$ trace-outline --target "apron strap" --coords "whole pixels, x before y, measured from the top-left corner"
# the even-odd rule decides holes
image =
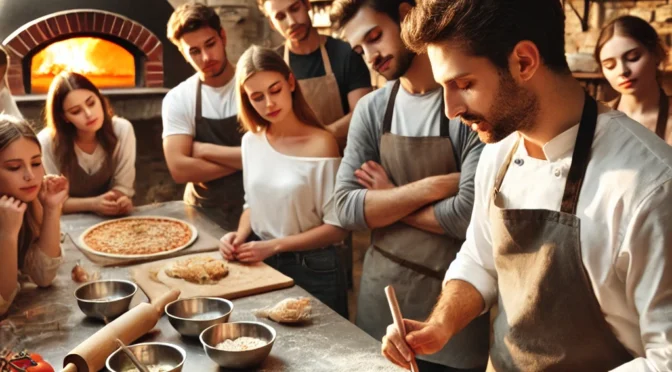
[[[320,43],[320,49],[325,70],[325,75],[329,76],[333,74],[332,66],[327,53],[325,45],[327,41],[324,41]]]
[[[202,83],[200,79],[201,78],[197,79],[196,100],[196,107],[195,120],[198,121],[203,118],[202,117],[202,102],[201,93]]]
[[[665,140],[665,135],[667,124],[669,112],[669,100],[664,91],[661,88],[660,92],[659,111],[657,121],[656,129],[656,133],[661,139]]]
[[[443,137],[450,137],[449,130],[450,119],[446,116],[445,109],[445,101],[443,95],[443,88],[441,88],[441,102],[440,111],[441,109],[440,116],[440,136]]]
[[[391,132],[391,127],[394,110],[395,101],[400,87],[400,80],[398,80],[394,83],[387,105],[386,110],[383,121],[383,134]]]
[[[493,190],[493,194],[495,195],[500,192],[500,188],[507,171],[513,158],[513,157],[517,150],[521,141],[520,134],[517,140],[512,148],[509,152],[504,162],[500,168],[496,176]]]
[[[383,134],[390,133],[391,129],[392,121],[393,116],[396,97],[400,88],[400,80],[397,80],[394,84],[389,98],[388,99],[387,105],[383,121]],[[449,127],[450,121],[445,114],[445,103],[442,97],[441,99],[440,128],[440,137],[450,137],[449,131],[450,125]],[[443,98],[443,89],[441,94]]]
[[[561,206],[561,211],[570,214],[576,214],[579,195],[585,174],[590,159],[590,155],[597,121],[597,103],[586,91],[583,111],[578,133],[573,152],[572,161],[565,186]],[[496,176],[493,192],[493,196],[500,192],[501,185],[515,153],[521,141],[520,137],[514,145]]]
[[[326,43],[326,37],[320,35],[320,50],[326,76],[333,74],[332,66],[327,53],[325,45]],[[287,65],[291,68],[289,57],[289,49],[285,43],[283,55],[283,59]]]
[[[659,111],[656,125],[655,132],[661,139],[665,140],[666,129],[669,112],[669,100],[665,92],[661,88],[660,92],[659,107]],[[611,107],[617,111],[621,98],[620,94],[614,101]]]
[[[576,210],[580,191],[589,162],[597,121],[597,103],[586,91],[584,106],[582,116],[572,157],[572,161],[566,183],[561,206],[561,211],[565,213],[576,214]]]

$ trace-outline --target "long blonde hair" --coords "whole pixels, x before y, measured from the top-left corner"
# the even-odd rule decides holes
[[[0,152],[4,151],[9,145],[23,137],[35,143],[41,150],[41,146],[35,132],[27,121],[10,115],[0,114]],[[25,257],[26,253],[32,242],[36,240],[39,235],[39,231],[41,222],[38,216],[37,200],[29,203],[25,213],[18,241],[18,250],[19,268],[23,266],[23,261]]]
[[[252,105],[244,89],[243,84],[255,73],[267,71],[280,73],[287,81],[293,75],[290,68],[276,52],[270,49],[252,45],[249,49],[248,48],[240,58],[237,64],[236,77],[238,105],[238,118],[243,129],[253,132],[257,132],[271,124],[260,115],[259,115]],[[324,127],[313,111],[303,95],[297,80],[292,96],[292,109],[298,120],[305,124],[324,129]]]

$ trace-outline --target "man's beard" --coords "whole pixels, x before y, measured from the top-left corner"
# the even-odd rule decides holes
[[[398,57],[394,58],[397,62],[397,67],[395,71],[393,71],[391,76],[385,78],[388,80],[395,80],[401,77],[407,72],[411,65],[416,54],[405,49],[402,53],[400,53]]]
[[[499,86],[498,91],[493,103],[490,108],[491,118],[487,119],[483,115],[475,113],[466,113],[460,116],[465,120],[471,122],[480,121],[485,123],[490,127],[488,131],[478,131],[479,137],[483,143],[496,143],[504,139],[516,131],[522,131],[527,130],[533,127],[538,117],[539,109],[539,100],[536,94],[523,87],[519,86],[513,79],[508,71],[501,71],[499,81]]]

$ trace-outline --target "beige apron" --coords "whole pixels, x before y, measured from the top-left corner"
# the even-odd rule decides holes
[[[110,190],[114,173],[116,167],[114,163],[111,159],[107,159],[99,170],[93,174],[89,174],[77,163],[74,169],[74,173],[68,177],[69,179],[69,197],[81,198],[94,197],[104,194]]]
[[[207,216],[228,231],[236,231],[244,202],[243,175],[241,170],[222,178],[202,183],[188,183],[185,189],[184,200],[187,204],[198,206],[204,211]],[[209,143],[225,146],[240,146],[243,133],[239,129],[238,121],[236,116],[220,119],[210,119],[202,116],[201,82],[199,78],[197,86],[196,99],[195,132],[194,141]]]
[[[340,119],[345,116],[341,102],[340,90],[325,48],[325,40],[323,37],[320,45],[320,49],[326,75],[307,79],[297,80],[301,88],[303,95],[323,125],[328,125]],[[289,57],[289,49],[286,45],[284,48],[284,61],[291,67]]]
[[[384,291],[386,285],[394,285],[402,313],[405,318],[423,321],[429,316],[441,292],[445,272],[459,250],[463,241],[421,230],[402,223],[395,224],[372,231],[372,247],[366,252],[358,301],[356,324],[379,341],[385,335],[387,326],[393,322]],[[381,162],[394,184],[401,186],[427,177],[458,172],[452,142],[449,136],[449,120],[441,114],[441,133],[439,137],[406,137],[390,133],[395,100],[400,85],[398,80],[392,90],[384,118],[380,149]],[[463,369],[486,366],[489,343],[489,314],[480,317],[457,335],[439,353],[419,357],[432,362]]]
[[[490,206],[490,221],[492,225],[492,243],[499,290],[499,312],[494,323],[494,341],[491,351],[491,364],[488,371],[587,371],[594,372],[607,371],[633,359],[631,355],[616,338],[605,319],[595,295],[581,258],[580,221],[576,214],[578,197],[589,160],[597,119],[597,106],[595,101],[587,95],[560,211],[503,209],[503,199],[499,191],[507,170],[520,141],[512,149],[497,176]]]

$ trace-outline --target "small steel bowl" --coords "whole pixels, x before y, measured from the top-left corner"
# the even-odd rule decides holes
[[[102,280],[83,284],[75,290],[74,294],[81,311],[89,317],[100,319],[105,321],[119,316],[127,311],[133,297],[137,291],[138,287],[135,283],[124,280]]]
[[[157,365],[163,365],[172,367],[167,372],[181,372],[187,355],[185,350],[180,347],[167,343],[151,342],[127,346],[130,351],[135,355],[139,362],[146,366]],[[122,372],[127,370],[136,368],[132,362],[128,357],[121,349],[118,349],[107,358],[106,367],[110,372]]]
[[[233,310],[234,306],[232,302],[225,299],[212,297],[196,297],[185,299],[179,299],[168,304],[165,308],[165,312],[168,317],[170,323],[182,336],[193,337],[197,337],[206,329],[213,325],[227,322]]]
[[[276,332],[272,327],[260,322],[234,322],[214,325],[207,329],[199,336],[207,356],[220,366],[226,368],[248,368],[260,365],[266,358],[269,355],[276,337]],[[267,341],[267,344],[259,348],[242,351],[228,351],[217,349],[216,346],[220,343],[226,340],[234,340],[240,337],[253,337]]]

